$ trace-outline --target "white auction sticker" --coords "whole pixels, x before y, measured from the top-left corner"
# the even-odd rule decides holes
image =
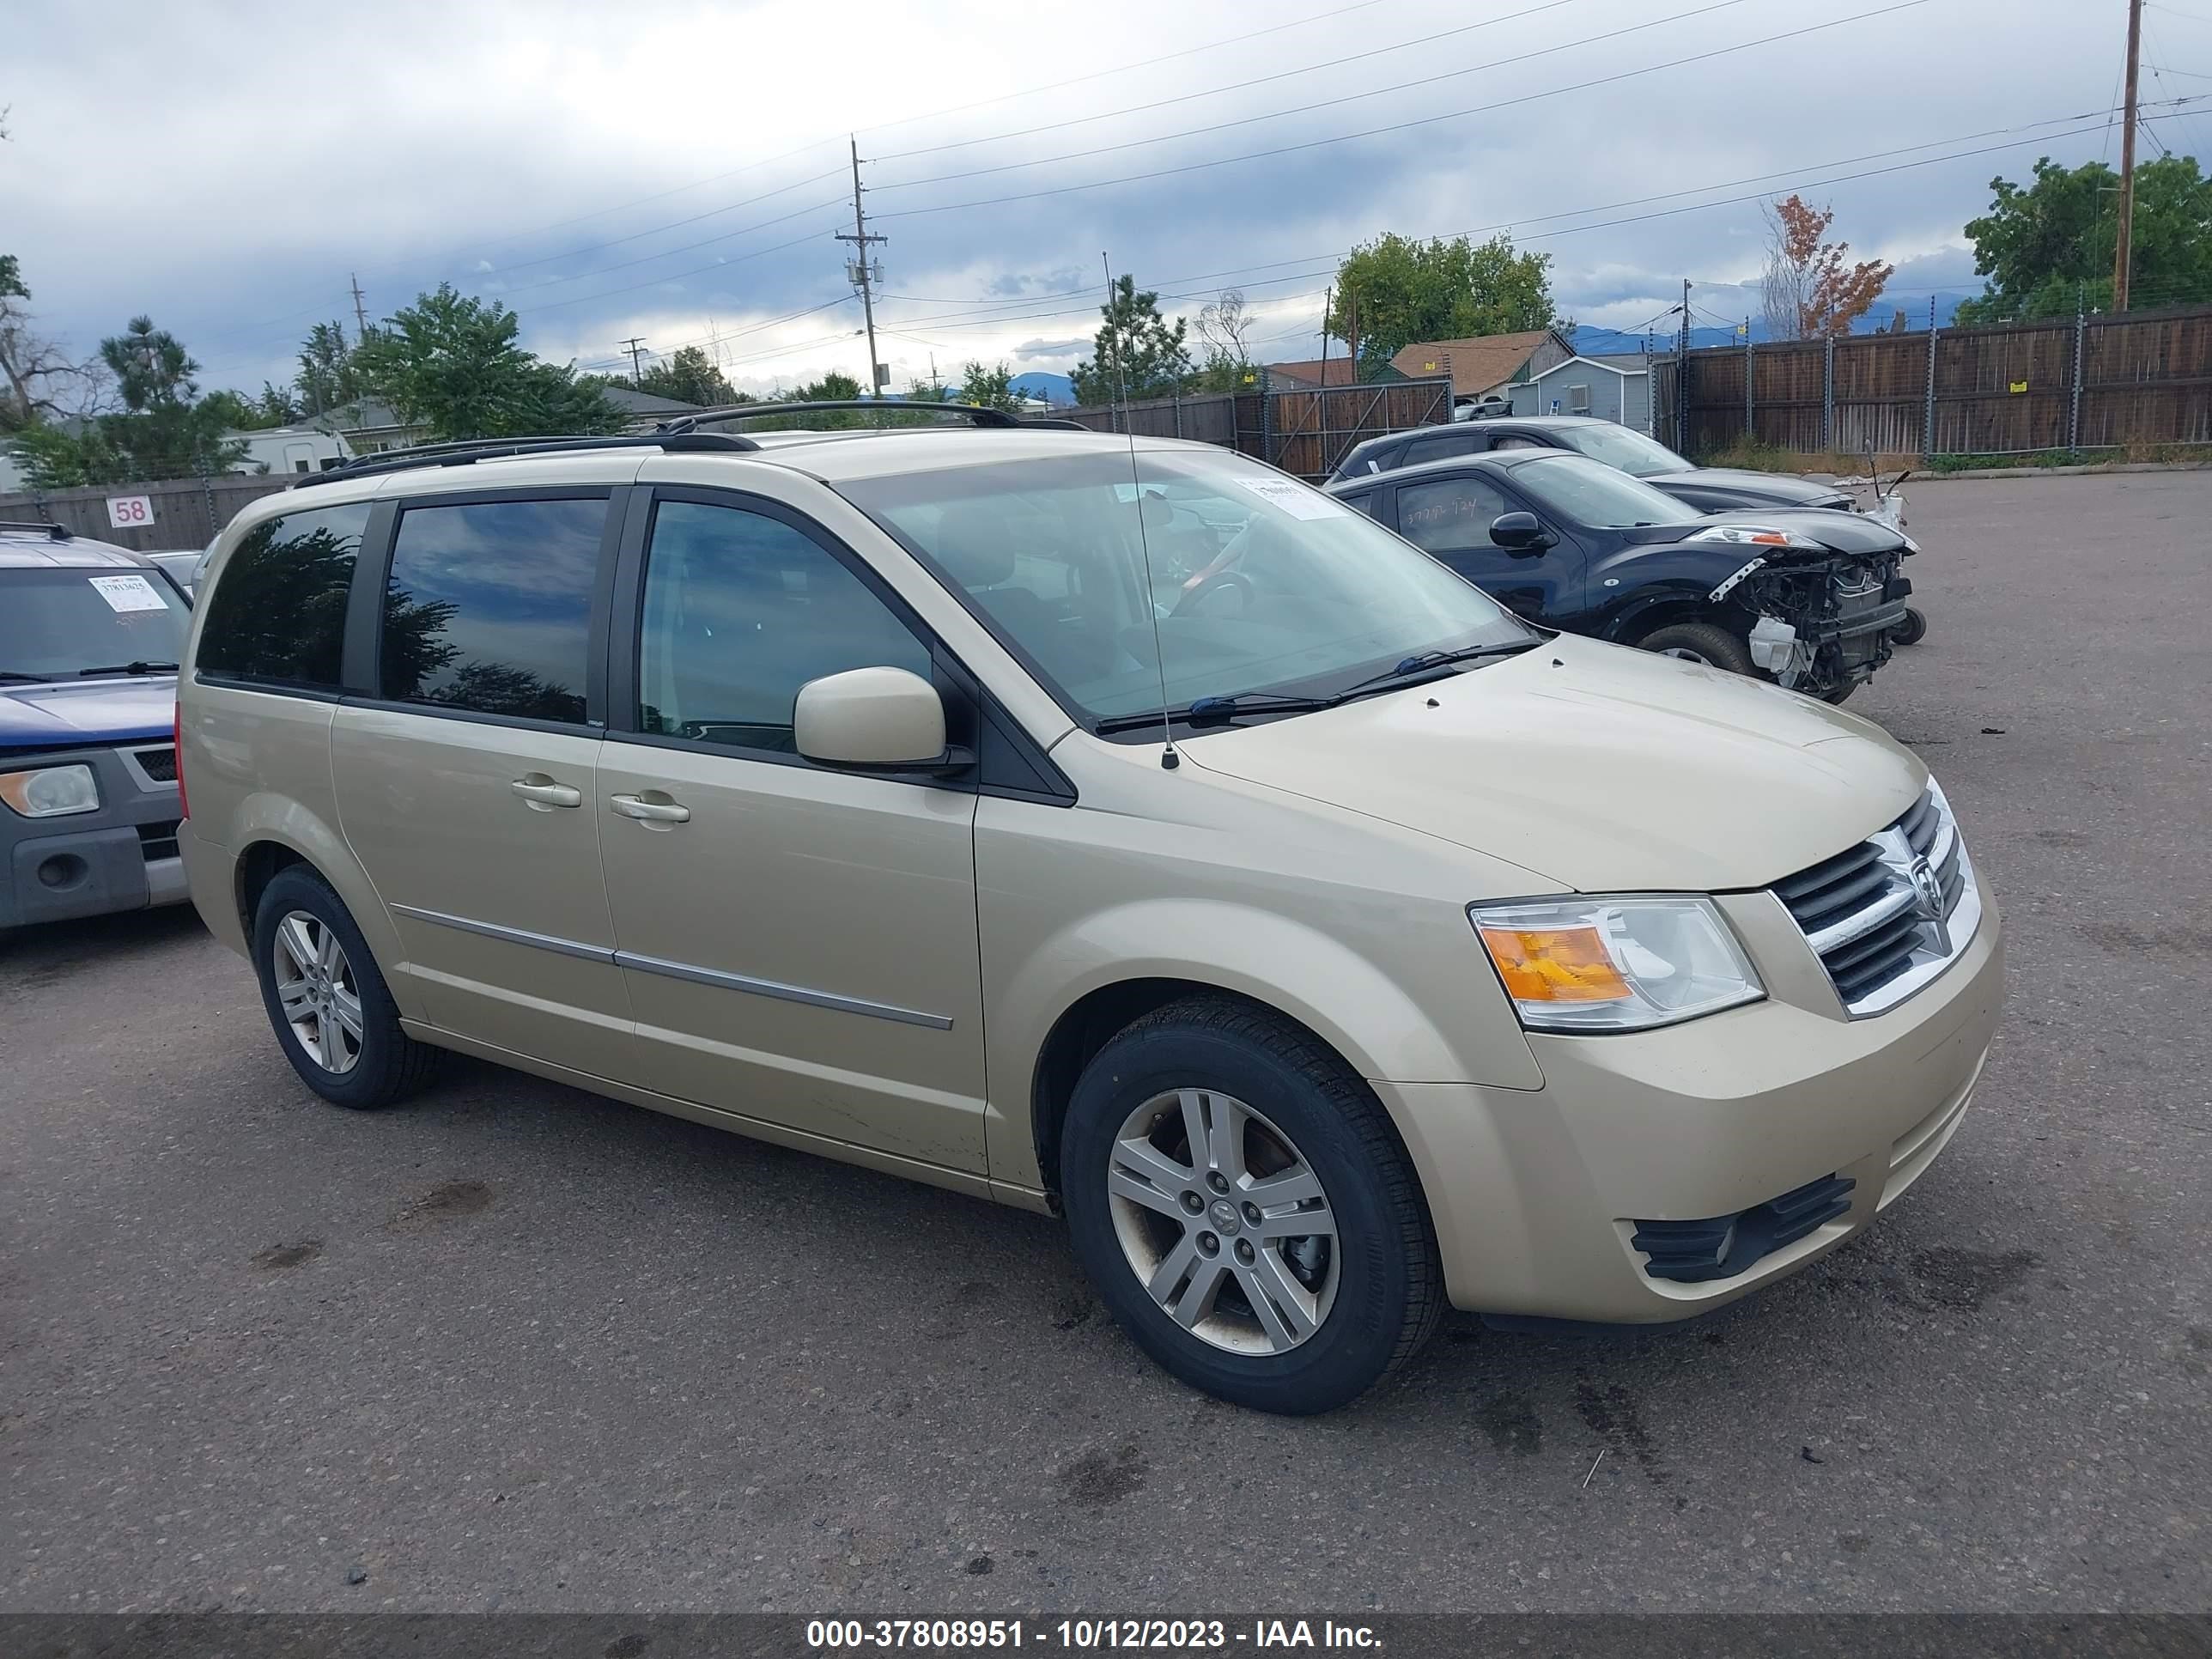
[[[1233,481],[1297,519],[1310,520],[1348,514],[1351,510],[1338,502],[1311,489],[1294,480],[1285,477],[1246,477]]]
[[[88,579],[111,609],[119,613],[164,611],[167,608],[161,596],[143,575],[134,574],[97,576]]]

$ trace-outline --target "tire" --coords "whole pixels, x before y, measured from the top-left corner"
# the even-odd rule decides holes
[[[441,1056],[441,1051],[414,1041],[401,1030],[395,1003],[357,926],[329,884],[303,864],[283,869],[264,888],[253,919],[253,958],[265,1008],[278,1042],[302,1082],[328,1102],[354,1109],[371,1109],[393,1104],[428,1082]],[[318,965],[303,968],[303,957]]]
[[[1849,700],[1860,688],[1863,682],[1854,680],[1820,694],[1820,700],[1832,706],[1838,706]]]
[[[1103,1300],[1138,1346],[1186,1384],[1232,1403],[1287,1415],[1325,1413],[1352,1400],[1410,1359],[1432,1334],[1445,1304],[1442,1271],[1426,1211],[1406,1152],[1382,1108],[1359,1078],[1304,1030],[1273,1013],[1228,997],[1203,995],[1169,1005],[1121,1031],[1097,1054],[1076,1084],[1061,1139],[1061,1195],[1077,1254]],[[1325,1213],[1331,1235],[1294,1231]],[[1194,1136],[1209,1146],[1205,1158],[1188,1156]]]
[[[1695,622],[1665,624],[1635,641],[1638,648],[1700,662],[1738,674],[1757,676],[1759,672],[1752,659],[1747,641],[1717,623]]]
[[[1904,623],[1890,631],[1889,638],[1892,643],[1899,647],[1917,645],[1924,638],[1927,629],[1927,620],[1924,614],[1917,608],[1907,606]]]

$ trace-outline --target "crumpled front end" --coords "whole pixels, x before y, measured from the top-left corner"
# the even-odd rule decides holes
[[[1712,592],[1714,601],[1732,603],[1750,613],[1747,632],[1753,663],[1784,687],[1829,698],[1869,679],[1891,657],[1890,631],[1903,627],[1911,585],[1901,571],[1902,549],[1878,553],[1790,553],[1753,559]]]

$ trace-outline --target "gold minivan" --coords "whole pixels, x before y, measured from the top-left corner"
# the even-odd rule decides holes
[[[1132,1339],[1193,1386],[1266,1410],[1312,1413],[1347,1401],[1415,1353],[1447,1304],[1486,1314],[1650,1324],[1700,1314],[1807,1264],[1874,1222],[1956,1132],[1984,1060],[2002,997],[2000,922],[1944,795],[1916,757],[1863,719],[1717,669],[1535,629],[1362,514],[1224,448],[1037,428],[956,407],[946,423],[738,433],[721,416],[645,438],[465,446],[361,461],[251,506],[221,538],[196,614],[178,719],[190,890],[210,927],[254,965],[277,1041],[307,1086],[340,1106],[386,1106],[455,1049],[635,1103],[1066,1218],[1081,1264]]]

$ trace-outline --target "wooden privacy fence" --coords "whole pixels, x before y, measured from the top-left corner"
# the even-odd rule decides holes
[[[215,477],[121,484],[0,495],[0,520],[55,523],[75,533],[141,552],[202,548],[247,503],[297,482],[292,475],[254,476],[228,474]],[[146,496],[154,510],[151,524],[119,528],[112,526],[106,504],[110,498]]]
[[[2212,444],[2212,306],[2150,313],[2075,318],[1816,341],[1711,348],[1653,360],[1654,432],[1662,441],[1694,458],[1723,451],[1743,438],[1803,453],[1994,454],[2171,444]]]
[[[1448,377],[1325,387],[1273,387],[1249,392],[1207,393],[1054,412],[1099,431],[1129,432],[1141,436],[1187,438],[1231,447],[1309,480],[1325,480],[1347,451],[1368,437],[1450,420],[1452,386]]]

